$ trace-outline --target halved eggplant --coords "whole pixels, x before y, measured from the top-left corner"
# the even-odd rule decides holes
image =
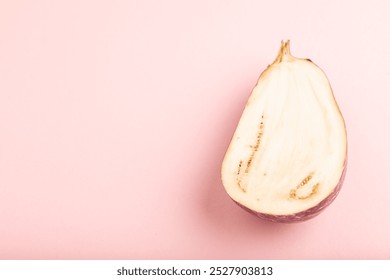
[[[347,160],[347,136],[345,123],[327,78],[323,71],[310,60],[293,57],[290,53],[289,41],[282,43],[277,59],[262,73],[250,96],[224,158],[221,171],[223,184],[227,193],[240,206],[259,217],[278,222],[294,222],[306,220],[317,215],[335,199],[342,185],[346,170]]]

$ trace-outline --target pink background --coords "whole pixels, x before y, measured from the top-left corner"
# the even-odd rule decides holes
[[[157,1],[18,1],[0,2],[0,259],[239,259],[374,259],[390,258],[390,135],[389,131],[390,109],[390,22],[388,1],[251,1],[247,0]],[[344,187],[335,202],[317,218],[301,224],[271,224],[260,220],[237,207],[225,193],[220,180],[220,167],[225,152],[250,92],[262,70],[275,59],[281,39],[290,39],[294,56],[311,58],[327,73],[347,124],[349,140],[349,165]]]

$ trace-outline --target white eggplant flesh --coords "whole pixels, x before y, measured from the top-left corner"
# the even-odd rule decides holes
[[[345,176],[347,161],[347,136],[345,123],[327,78],[323,71],[310,60],[293,57],[290,53],[289,41],[282,43],[279,53],[276,59],[261,75],[249,98],[224,158],[221,171],[222,181],[228,195],[240,206],[259,217],[276,222],[293,222],[304,221],[317,215],[335,199],[340,190]]]

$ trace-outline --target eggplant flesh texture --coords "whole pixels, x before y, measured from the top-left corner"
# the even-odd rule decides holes
[[[249,98],[225,156],[222,166],[222,181],[226,191],[232,199],[245,209],[263,218],[284,222],[305,220],[314,216],[331,203],[339,192],[345,175],[347,158],[347,137],[345,123],[325,74],[319,67],[309,60],[296,58],[290,54],[289,43],[283,43],[276,59],[261,75]]]

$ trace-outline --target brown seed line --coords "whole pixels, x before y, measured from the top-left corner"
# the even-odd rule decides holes
[[[295,197],[293,198],[298,199],[306,199],[312,196],[316,193],[317,193],[319,185],[319,183],[316,183],[316,184],[312,186],[312,190],[308,195],[304,196],[300,196],[296,195],[296,194],[295,192]]]
[[[246,193],[246,188],[247,187],[243,186],[242,185],[241,179],[237,178],[237,184],[240,189],[245,193]]]
[[[259,127],[259,131],[256,138],[256,143],[254,146],[252,145],[249,147],[253,150],[246,164],[246,167],[243,174],[240,175],[241,171],[242,163],[242,159],[239,163],[237,174],[237,184],[240,189],[244,192],[246,192],[247,188],[247,186],[243,186],[242,184],[242,180],[243,176],[246,176],[249,171],[252,164],[252,162],[256,152],[258,151],[263,133],[264,125],[263,121],[261,121]],[[262,114],[261,118],[264,119],[264,117]]]
[[[263,135],[264,125],[262,121],[259,126],[259,131],[256,138],[256,143],[253,147],[252,144],[250,147],[252,148],[252,152],[246,166],[245,173],[249,173],[250,168],[254,157],[256,152],[258,151],[261,141]],[[263,119],[263,116],[262,117]]]
[[[311,191],[308,195],[304,196],[299,196],[297,193],[298,190],[304,186],[312,179],[313,175],[313,173],[311,173],[303,179],[302,182],[293,189],[290,192],[289,197],[295,199],[306,199],[317,193],[319,185],[319,183],[316,183],[316,184],[312,186],[312,190]]]
[[[238,176],[240,174],[242,163],[242,161],[240,161],[239,164],[237,174]]]

